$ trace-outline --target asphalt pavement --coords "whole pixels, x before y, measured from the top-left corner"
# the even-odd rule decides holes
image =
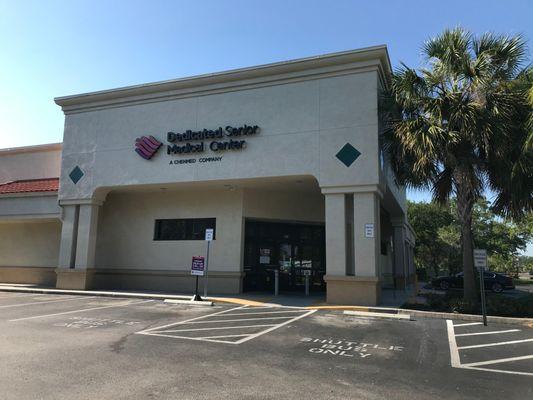
[[[131,299],[0,292],[0,397],[5,400],[44,399],[369,399],[533,399],[533,335],[533,329],[522,326],[485,326],[463,322],[426,319],[418,321],[379,320],[343,315],[341,311],[315,310],[293,307],[216,305],[212,307],[168,304],[157,300]]]

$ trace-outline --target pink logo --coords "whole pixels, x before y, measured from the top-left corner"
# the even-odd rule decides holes
[[[135,151],[142,157],[147,160],[149,160],[155,155],[158,150],[163,144],[152,136],[143,136],[136,139],[135,147]]]

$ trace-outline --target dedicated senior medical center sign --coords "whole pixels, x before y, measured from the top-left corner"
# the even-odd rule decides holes
[[[219,127],[213,130],[205,129],[197,131],[187,130],[183,133],[167,132],[166,139],[167,140],[166,151],[167,155],[184,155],[204,153],[208,150],[218,154],[225,151],[240,150],[245,149],[247,144],[245,137],[252,136],[258,134],[260,129],[257,125],[244,125],[239,127],[226,126],[225,128]],[[136,152],[142,157],[148,160],[152,157],[163,144],[152,136],[144,136],[136,140]],[[169,164],[174,164],[195,163],[197,159],[193,158],[191,159],[175,159],[170,161]],[[198,159],[198,162],[206,162],[221,161],[222,157],[222,156],[205,157]]]

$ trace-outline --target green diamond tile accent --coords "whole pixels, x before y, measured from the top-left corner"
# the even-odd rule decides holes
[[[361,154],[358,150],[349,143],[346,143],[336,155],[336,156],[346,167],[350,167],[353,163]]]
[[[70,173],[69,176],[73,183],[76,184],[84,175],[83,171],[78,167],[80,166],[76,166]]]

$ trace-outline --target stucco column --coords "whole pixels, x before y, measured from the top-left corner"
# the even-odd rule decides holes
[[[67,210],[65,217],[67,222],[62,231],[62,238],[60,259],[64,262],[56,271],[57,275],[56,287],[64,289],[87,289],[91,287],[92,281],[93,269],[95,265],[95,257],[98,214],[100,203],[93,200],[88,200],[80,204],[66,205],[62,206]],[[74,216],[74,223],[70,222],[73,218],[71,209],[75,209]],[[72,232],[72,238],[70,241],[70,235]],[[63,236],[65,236],[65,242],[63,242]]]
[[[376,193],[371,192],[367,193],[354,193],[354,229],[355,276],[377,278],[380,274],[380,266],[379,262],[380,248],[380,200]]]
[[[59,256],[58,267],[64,269],[74,268],[78,220],[78,205],[69,205],[67,206],[62,206],[62,221],[61,238]]]
[[[411,282],[414,283],[415,279],[416,271],[416,267],[414,261],[414,247],[412,243],[410,243],[409,246],[409,267]]]
[[[406,238],[403,218],[401,219],[392,221],[393,227],[394,262],[394,276],[395,288],[401,289],[405,289],[406,285],[407,273],[406,253],[405,248]]]
[[[358,192],[356,188],[347,188],[349,193],[332,193],[327,190],[325,194],[326,234],[326,274],[324,278],[327,284],[327,302],[334,304],[369,305],[378,305],[380,299],[379,268],[378,264],[379,258],[380,229],[379,196],[376,192]],[[354,265],[354,271],[349,271],[348,265]],[[347,207],[347,201],[352,202],[353,207]],[[352,233],[347,235],[348,229]],[[367,227],[367,235],[364,234]],[[351,242],[347,243],[348,238]]]
[[[346,232],[345,209],[345,193],[325,194],[325,208],[326,252],[326,274],[329,276],[346,276]]]
[[[99,205],[95,204],[82,204],[79,211],[78,230],[75,267],[77,269],[82,269],[93,268],[95,265],[95,258],[96,240]]]

